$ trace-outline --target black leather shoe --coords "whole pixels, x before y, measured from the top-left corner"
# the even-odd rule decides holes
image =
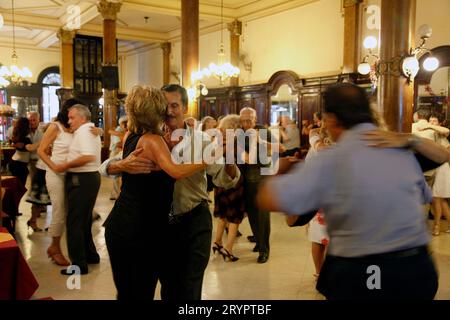
[[[237,232],[236,237],[241,237],[242,235],[242,234],[238,229]]]
[[[71,268],[71,265],[69,268],[61,270],[60,272],[62,275],[66,275],[70,276],[75,274],[75,270]],[[79,267],[80,269],[80,274],[83,275],[88,273],[88,266],[86,265],[84,266]],[[70,272],[69,270],[70,267]],[[76,266],[75,264],[74,266]]]
[[[259,252],[259,246],[257,245],[256,244],[252,251],[255,252]]]
[[[99,264],[100,262],[100,258],[97,254],[97,256],[95,256],[87,258],[87,263],[90,264]]]
[[[256,239],[255,236],[251,235],[253,236],[247,236],[248,241],[255,243],[256,243]]]
[[[268,261],[269,255],[268,253],[260,253],[258,259],[257,258],[257,263],[261,263],[259,264],[266,263]]]

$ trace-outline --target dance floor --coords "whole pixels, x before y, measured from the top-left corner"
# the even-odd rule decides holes
[[[272,213],[271,253],[269,261],[264,264],[256,264],[257,254],[252,252],[253,243],[248,242],[247,237],[251,233],[247,218],[243,222],[239,230],[243,233],[235,245],[234,254],[240,258],[237,262],[224,262],[221,256],[212,255],[204,277],[203,299],[236,300],[250,299],[265,300],[275,299],[288,300],[319,300],[324,298],[315,289],[314,268],[310,252],[310,243],[307,239],[305,227],[290,228],[286,226],[283,215]],[[115,299],[115,290],[105,242],[102,224],[108,215],[113,204],[109,197],[112,181],[102,177],[102,185],[96,205],[96,210],[102,218],[94,223],[93,230],[96,245],[101,258],[101,264],[90,266],[89,274],[81,276],[81,289],[69,289],[66,282],[68,278],[59,274],[61,268],[47,259],[46,250],[52,239],[47,232],[33,232],[27,229],[26,222],[30,216],[30,204],[22,200],[20,210],[24,215],[19,217],[17,227],[17,238],[25,258],[28,262],[40,285],[34,297],[51,297],[57,300],[65,299],[69,300],[84,299],[94,300]],[[439,288],[436,299],[450,299],[450,234],[441,233],[441,235],[433,238],[432,247],[438,266],[440,275]],[[51,207],[48,207],[48,213],[43,215],[38,221],[39,227],[47,227],[50,221]],[[443,221],[442,228],[447,227],[447,222]],[[65,240],[62,246],[67,253]],[[141,254],[153,254],[149,251]],[[155,299],[159,299],[158,291]]]

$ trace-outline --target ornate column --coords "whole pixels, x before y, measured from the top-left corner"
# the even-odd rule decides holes
[[[117,69],[117,57],[116,34],[116,24],[117,14],[120,10],[122,3],[118,2],[110,2],[105,0],[97,1],[97,7],[103,18],[103,66],[115,66]],[[104,104],[103,108],[104,118],[104,145],[109,147],[110,139],[109,130],[114,129],[117,125],[117,96],[118,88],[114,88],[112,89],[104,89]]]
[[[380,75],[378,93],[378,100],[388,127],[392,130],[403,132],[410,132],[413,115],[413,98],[414,86],[412,82],[408,83],[407,79],[403,77],[400,71],[402,62],[401,57],[408,53],[409,49],[414,46],[415,22],[416,0],[410,0],[394,1],[388,0],[382,0],[381,11],[381,29],[380,52]]]
[[[166,85],[170,83],[170,61],[171,47],[171,43],[169,42],[165,42],[161,44],[161,48],[163,51],[163,85]]]
[[[59,98],[60,106],[69,98],[73,97],[74,81],[74,65],[73,44],[73,40],[75,36],[77,30],[68,30],[61,28],[58,31],[57,35],[60,41],[60,66],[61,84],[61,88],[57,90],[57,94]]]
[[[344,45],[343,68],[343,73],[353,73],[357,72],[359,54],[358,52],[359,48],[360,18],[359,20],[361,4],[362,0],[344,0]]]
[[[239,65],[240,48],[239,45],[240,41],[240,37],[242,33],[242,22],[235,19],[232,23],[228,24],[228,29],[230,32],[230,61],[233,66],[238,67]],[[239,79],[238,77],[234,77],[230,79],[230,86],[238,86],[239,84]]]
[[[192,72],[198,70],[199,66],[199,0],[181,0],[182,42],[182,85],[186,88],[191,87],[191,76]],[[196,100],[189,102],[189,107],[188,114],[198,119],[198,105]]]

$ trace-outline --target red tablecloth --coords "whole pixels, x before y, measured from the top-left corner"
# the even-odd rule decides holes
[[[37,289],[39,285],[23,256],[15,240],[8,240],[0,243],[0,300],[26,300],[30,299]],[[5,228],[0,228],[0,233],[6,234],[7,232]]]

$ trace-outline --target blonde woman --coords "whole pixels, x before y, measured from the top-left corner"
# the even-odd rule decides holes
[[[245,208],[243,194],[244,196],[243,177],[241,176],[240,180],[235,187],[228,189],[217,187],[215,189],[215,201],[214,216],[218,218],[218,221],[215,240],[213,248],[213,252],[219,252],[223,257],[225,261],[227,260],[233,262],[237,261],[239,258],[233,255],[233,246],[238,232],[238,228],[244,217]],[[226,130],[234,130],[241,128],[239,115],[226,115],[219,123],[218,128],[222,133],[223,137],[226,138]],[[224,231],[227,225],[228,222],[228,235],[226,244],[223,247],[222,240]],[[226,141],[224,138],[224,144],[225,146]]]
[[[122,172],[122,186],[120,194],[105,224],[105,238],[112,268],[113,276],[117,291],[117,299],[122,300],[140,299],[149,300],[153,299],[157,281],[166,270],[167,255],[176,255],[178,252],[167,252],[166,246],[170,239],[166,239],[167,235],[168,219],[173,198],[174,180],[184,178],[207,166],[203,164],[174,164],[168,147],[162,135],[161,127],[166,116],[167,103],[161,91],[151,87],[138,85],[131,88],[126,98],[125,105],[128,118],[128,132],[124,139],[123,158],[141,149],[139,156],[151,160],[155,167],[149,174],[130,174],[126,172]]]

